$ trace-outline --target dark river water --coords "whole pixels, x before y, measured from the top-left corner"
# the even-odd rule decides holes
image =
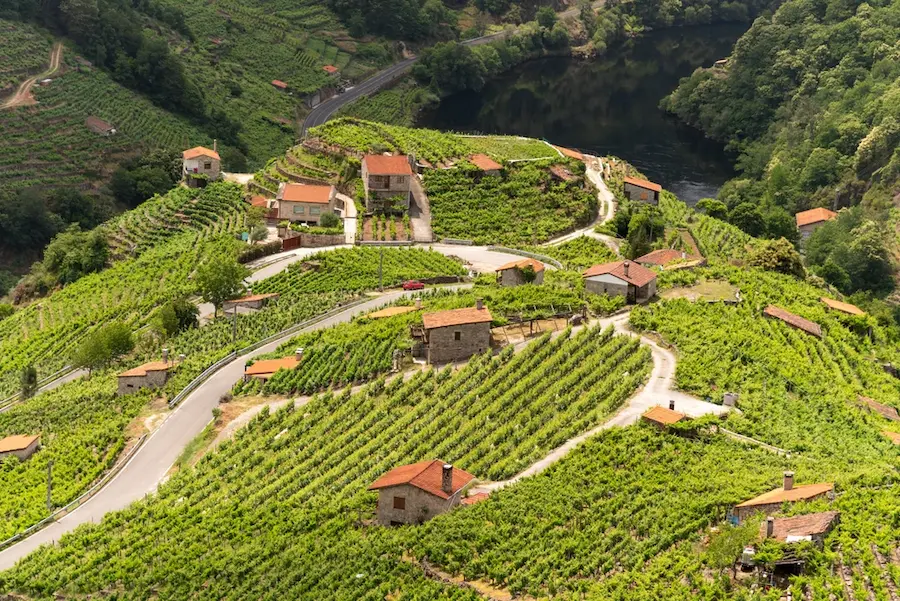
[[[735,42],[746,29],[742,24],[670,29],[650,33],[609,50],[606,56],[587,61],[564,58],[550,58],[528,62],[489,82],[482,91],[461,93],[445,98],[438,107],[421,115],[418,125],[451,131],[515,134],[545,139],[556,144],[580,149],[594,154],[619,156],[633,164],[648,176],[691,204],[704,197],[714,197],[723,183],[734,175],[731,162],[721,146],[658,109],[658,102],[676,87],[680,79],[689,75],[699,66],[710,66],[714,61],[729,55]]]

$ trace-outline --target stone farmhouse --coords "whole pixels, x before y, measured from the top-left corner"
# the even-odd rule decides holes
[[[761,512],[767,515],[771,515],[780,511],[784,503],[791,503],[801,501],[808,501],[833,497],[834,487],[832,483],[820,483],[794,486],[794,472],[784,471],[783,486],[744,502],[734,507],[732,514],[732,521],[740,523],[754,513]]]
[[[409,157],[405,155],[392,156],[380,155],[365,155],[362,160],[362,177],[365,191],[367,212],[401,212],[409,209],[411,198],[411,181],[413,174]]]
[[[183,178],[188,187],[204,187],[208,181],[218,180],[220,176],[220,156],[217,152],[217,144],[214,140],[213,150],[200,146],[183,151]]]
[[[496,269],[498,283],[502,286],[511,287],[522,285],[528,283],[532,283],[538,285],[543,283],[545,265],[539,261],[529,258],[522,260],[510,262]],[[529,271],[534,274],[534,278],[529,281],[526,276]]]
[[[469,161],[485,175],[494,176],[499,176],[501,173],[502,165],[484,154],[474,154],[469,157]]]
[[[837,217],[837,213],[824,208],[816,208],[809,210],[800,212],[795,215],[796,223],[802,239],[805,240],[817,229],[826,222]]]
[[[820,338],[823,336],[821,326],[816,323],[789,312],[781,308],[774,305],[769,305],[763,312],[766,317],[774,318],[783,321],[789,325],[800,330]]]
[[[369,490],[377,490],[379,494],[377,506],[377,521],[383,525],[419,524],[460,504],[463,489],[473,480],[474,476],[440,460],[432,460],[398,467],[385,474],[369,486]]]
[[[288,370],[293,369],[298,366],[302,358],[302,349],[297,349],[294,356],[285,357],[276,359],[260,360],[245,368],[243,379],[247,381],[254,379],[265,381],[272,377],[277,371],[284,369]]]
[[[11,456],[16,456],[19,460],[24,461],[31,457],[40,447],[40,435],[13,435],[0,440],[0,462]]]
[[[334,213],[336,191],[333,185],[312,185],[281,182],[276,197],[278,208],[277,219],[295,222],[301,222],[317,226],[322,215],[329,212]]]
[[[630,200],[635,201],[643,202],[657,206],[662,188],[660,185],[643,179],[625,176],[623,180],[624,193]]]
[[[481,300],[477,298],[475,307],[450,310],[424,314],[422,336],[426,354],[426,358],[429,363],[443,363],[466,359],[490,348],[492,316]]]
[[[164,386],[168,380],[175,365],[174,363],[166,360],[162,361],[150,362],[118,374],[118,395],[123,395],[130,394],[142,388],[150,387],[155,388],[160,388]]]
[[[586,292],[597,294],[606,294],[610,296],[625,296],[627,303],[647,303],[656,293],[656,272],[631,261],[625,260],[596,265],[583,272]]]
[[[682,421],[688,419],[686,415],[674,410],[674,401],[670,401],[668,408],[661,406],[656,406],[651,408],[644,413],[641,418],[643,422],[650,424],[661,430],[665,430],[668,426]]]

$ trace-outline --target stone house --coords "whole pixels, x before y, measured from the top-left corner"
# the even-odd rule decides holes
[[[250,295],[240,298],[223,302],[223,309],[226,310],[236,307],[244,307],[257,310],[261,309],[270,302],[279,298],[279,293],[270,293],[266,294],[262,294]]]
[[[764,316],[780,320],[793,327],[820,338],[823,336],[822,330],[820,325],[811,321],[794,314],[774,305],[769,305],[764,311]]]
[[[247,381],[254,379],[265,381],[272,377],[277,371],[284,369],[288,370],[296,368],[299,364],[302,358],[302,349],[297,349],[294,356],[285,357],[276,359],[260,360],[245,368],[243,379]]]
[[[779,512],[784,504],[802,501],[808,501],[833,497],[834,487],[832,483],[822,483],[794,486],[794,472],[784,471],[783,486],[737,505],[732,510],[732,522],[741,523],[750,515],[759,512],[769,515]]]
[[[377,490],[379,494],[377,505],[377,519],[380,524],[385,525],[419,524],[460,504],[463,489],[473,480],[474,476],[440,460],[432,460],[398,467],[386,473],[369,486],[368,490]]]
[[[485,175],[494,176],[499,176],[502,169],[502,165],[484,154],[474,154],[469,157],[469,161]]]
[[[217,152],[217,143],[214,141],[213,150],[200,146],[183,151],[183,179],[189,187],[204,187],[208,181],[218,180],[220,176],[220,156]]]
[[[277,219],[295,222],[301,222],[317,226],[322,215],[329,212],[334,213],[334,208],[336,191],[333,185],[311,185],[296,183],[288,183],[282,182],[276,195],[277,205]]]
[[[674,401],[670,401],[668,408],[661,406],[656,406],[649,409],[641,416],[641,420],[656,427],[661,430],[665,430],[668,426],[689,418],[685,414],[675,411],[674,405]]]
[[[625,176],[623,180],[624,193],[630,200],[648,203],[657,206],[662,188],[660,185],[643,179]]]
[[[118,395],[123,395],[130,394],[142,388],[148,387],[159,388],[163,387],[168,380],[174,367],[174,363],[166,361],[156,361],[147,363],[121,373],[118,376]]]
[[[836,212],[823,208],[815,208],[810,210],[799,212],[795,214],[796,223],[802,239],[805,240],[817,229],[827,221],[835,219],[838,216]]]
[[[545,266],[539,261],[529,258],[521,260],[510,262],[496,269],[498,283],[502,286],[511,287],[531,283],[538,285],[543,283],[544,273]],[[534,273],[534,278],[530,282],[526,280],[525,273],[530,270]]]
[[[466,308],[423,314],[423,340],[426,351],[426,358],[429,363],[442,363],[466,359],[490,348],[491,336],[490,328],[492,317],[488,309],[484,307],[481,299],[477,299],[475,308]]]
[[[645,303],[656,294],[656,273],[649,269],[631,261],[625,260],[596,265],[583,272],[586,292],[597,294],[606,294],[610,296],[624,296],[627,303]]]
[[[31,457],[40,447],[40,435],[13,435],[0,440],[0,463],[9,456],[16,456],[19,460],[24,461]]]
[[[367,212],[384,211],[401,212],[409,209],[411,198],[411,179],[414,175],[410,163],[409,157],[405,155],[394,156],[376,155],[365,155],[362,160],[362,177],[365,191]]]
[[[824,545],[824,541],[827,536],[838,523],[840,515],[839,511],[828,511],[817,513],[779,518],[769,517],[760,526],[760,538],[774,539],[783,543],[789,543],[805,541],[810,541],[817,547],[821,549]]]

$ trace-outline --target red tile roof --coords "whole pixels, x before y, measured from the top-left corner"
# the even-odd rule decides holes
[[[85,124],[86,126],[92,129],[100,131],[109,131],[115,128],[111,124],[95,116],[90,116],[86,119]]]
[[[216,151],[200,146],[183,151],[183,160],[190,160],[201,157],[209,157],[220,161],[220,155]]]
[[[30,436],[26,435],[13,435],[0,440],[0,453],[20,451],[26,449],[37,440],[40,438],[39,435],[34,435]]]
[[[473,307],[423,314],[423,325],[426,330],[443,327],[490,322],[492,321],[492,316],[487,308],[478,309]]]
[[[584,155],[580,152],[576,150],[566,148],[560,146],[552,145],[555,149],[562,153],[565,156],[578,160],[584,160]]]
[[[264,294],[260,294],[250,295],[236,299],[225,301],[227,303],[234,304],[238,304],[256,301],[265,299],[270,298],[278,298],[280,294],[276,293],[268,293]]]
[[[583,273],[583,277],[590,277],[607,274],[612,275],[637,287],[643,287],[656,279],[656,273],[649,269],[633,261],[617,261],[592,266]],[[625,275],[626,265],[627,264],[628,276]]]
[[[837,216],[837,213],[824,208],[815,208],[810,210],[800,212],[795,215],[797,226],[798,228],[803,226],[826,221],[833,219]]]
[[[889,431],[882,431],[881,434],[888,438],[895,444],[900,445],[900,433],[893,432]]]
[[[484,492],[480,492],[469,496],[461,500],[461,504],[466,505],[473,505],[489,498],[489,493]]]
[[[245,375],[262,376],[269,376],[281,369],[292,369],[300,363],[295,356],[283,357],[285,358],[263,360],[258,361],[245,369]]]
[[[498,163],[485,154],[474,154],[469,157],[469,161],[474,165],[483,171],[499,170],[502,169],[502,165]]]
[[[867,314],[864,311],[852,304],[824,297],[821,297],[821,301],[829,307],[836,310],[852,315],[863,316]]]
[[[827,533],[840,515],[836,510],[823,512],[775,519],[772,538],[784,543],[789,536],[800,537],[818,535]],[[767,525],[765,521],[761,524],[760,531],[761,538],[766,538]]]
[[[778,488],[737,505],[736,507],[747,507],[788,502],[807,500],[811,499],[829,492],[833,490],[833,484],[829,483],[816,483],[818,484],[798,485],[786,491],[782,488]]]
[[[643,418],[660,424],[667,425],[673,424],[685,419],[686,416],[680,412],[674,411],[662,406],[655,406],[645,412],[642,416]]]
[[[563,181],[568,182],[575,180],[576,178],[567,168],[559,164],[555,164],[551,165],[549,169],[552,175]]]
[[[322,67],[325,72],[331,74],[333,74],[339,71],[339,70],[336,66],[330,65],[326,65]]]
[[[271,85],[275,86],[276,88],[283,89],[287,89],[288,85],[284,82],[280,80],[272,80]]]
[[[887,419],[894,421],[900,421],[900,414],[896,408],[878,402],[871,398],[860,395],[858,398],[859,402],[860,402],[867,406],[872,410],[880,414]]]
[[[155,371],[166,371],[174,367],[173,363],[168,363],[160,361],[153,362],[150,362],[123,372],[118,375],[118,377],[131,377],[146,376],[148,372]]]
[[[700,258],[674,249],[658,249],[644,255],[635,259],[635,261],[641,264],[647,263],[662,266],[677,260],[696,260]]]
[[[473,480],[474,476],[456,467],[452,467],[452,491],[449,495],[441,487],[444,462],[439,460],[431,460],[398,467],[386,473],[369,486],[369,490],[374,490],[401,485],[411,485],[443,499],[448,499]]]
[[[542,272],[545,268],[542,262],[530,258],[520,260],[511,262],[498,267],[495,271],[504,271],[510,269],[523,269],[528,266],[531,266],[535,272]]]
[[[623,180],[623,182],[643,188],[651,190],[659,193],[662,189],[661,185],[643,179],[626,176]]]
[[[311,203],[318,204],[325,204],[329,203],[334,189],[331,185],[311,185],[295,183],[281,183],[277,196],[278,200],[289,202]]]
[[[370,319],[375,319],[386,318],[404,314],[417,311],[420,309],[415,306],[395,306],[391,307],[388,307],[384,309],[367,314],[366,317]]]
[[[253,206],[268,208],[268,199],[262,196],[253,196],[251,199],[250,204]]]
[[[411,175],[412,171],[406,155],[389,156],[381,155],[366,155],[363,159],[366,169],[369,174],[380,175]]]
[[[794,314],[774,305],[769,305],[764,311],[764,315],[779,319],[796,328],[818,337],[822,337],[822,330],[820,325]]]

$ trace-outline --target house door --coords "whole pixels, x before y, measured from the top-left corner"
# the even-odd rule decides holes
[[[627,288],[626,302],[631,304],[636,303],[637,292],[637,288],[634,286],[629,284]]]

